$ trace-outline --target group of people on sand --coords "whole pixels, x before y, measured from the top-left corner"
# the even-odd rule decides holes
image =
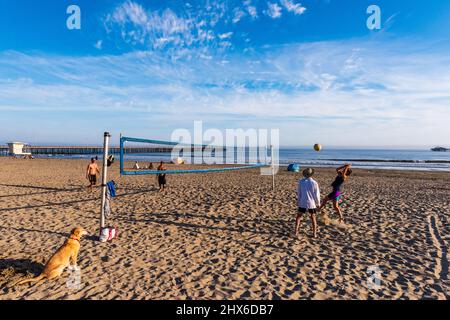
[[[141,168],[141,166],[140,166],[138,161],[135,161],[134,166],[133,164],[133,169],[136,170],[144,170],[146,169],[153,170],[154,168],[153,162],[150,162],[148,166],[146,168],[145,166]]]
[[[301,219],[303,214],[309,213],[312,224],[313,237],[317,238],[317,219],[316,215],[328,202],[332,201],[334,210],[338,213],[340,224],[344,221],[342,211],[339,205],[339,201],[341,196],[341,188],[344,182],[347,181],[352,172],[351,165],[347,164],[336,169],[337,175],[335,179],[331,184],[332,190],[321,202],[320,197],[320,189],[318,183],[312,178],[314,174],[314,169],[310,168],[304,169],[302,173],[304,178],[298,181],[297,197],[298,211],[295,224],[295,236],[299,237]],[[98,158],[92,158],[86,170],[86,177],[90,183],[88,187],[92,192],[97,180],[97,174],[101,174],[96,161]],[[166,186],[166,173],[157,173],[157,179],[160,192],[164,191]],[[160,161],[156,171],[167,171],[163,161]],[[153,169],[153,164],[150,163],[149,168]],[[139,168],[137,162],[134,164]]]
[[[347,164],[336,169],[337,175],[335,179],[331,184],[332,190],[321,202],[320,199],[320,191],[318,183],[311,177],[314,175],[314,169],[310,168],[303,169],[303,179],[299,180],[298,185],[297,198],[298,210],[295,226],[295,236],[299,237],[301,217],[307,212],[310,214],[312,225],[313,237],[317,238],[317,219],[316,214],[321,211],[324,206],[329,202],[332,201],[334,210],[339,214],[339,219],[340,223],[343,223],[344,219],[339,203],[341,195],[341,188],[344,182],[347,181],[352,172],[351,165]]]
[[[90,184],[89,183],[88,189],[89,187],[92,193],[93,187],[96,186],[97,181],[97,177],[100,173],[97,163],[98,158],[92,158],[86,169],[86,179],[88,179]],[[166,173],[157,173],[157,179],[158,183],[160,192],[165,190],[166,182]],[[163,161],[161,161],[157,168],[157,171],[165,171],[166,169]],[[135,169],[139,169],[139,165],[137,160],[133,168]],[[153,163],[149,163],[148,169],[153,170]]]
[[[164,173],[159,173],[155,176],[157,176],[157,179],[159,187],[159,191],[161,192],[165,190],[166,182],[167,184],[166,178],[166,174]],[[165,171],[166,169],[163,161],[160,161],[159,165],[157,167],[156,171]],[[133,169],[138,170],[140,170],[140,167],[138,162],[136,160],[135,163],[133,167]],[[152,162],[150,162],[147,168],[149,170],[154,170],[154,166]]]

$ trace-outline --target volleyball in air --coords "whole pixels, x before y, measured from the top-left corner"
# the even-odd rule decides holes
[[[318,152],[319,151],[321,150],[322,146],[319,144],[314,144],[314,150]]]

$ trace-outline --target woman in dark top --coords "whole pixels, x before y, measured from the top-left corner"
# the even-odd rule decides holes
[[[336,169],[338,175],[337,176],[331,185],[332,187],[332,192],[326,196],[323,200],[321,205],[318,210],[320,210],[326,205],[328,201],[333,201],[333,207],[338,214],[340,218],[340,222],[343,222],[344,218],[338,203],[341,195],[341,187],[346,180],[348,179],[352,172],[350,163]]]
[[[157,175],[159,187],[159,190],[160,192],[164,190],[165,189],[166,181],[166,174],[161,173]],[[163,164],[163,161],[161,161],[159,166],[157,168],[158,171],[165,171],[166,169]]]

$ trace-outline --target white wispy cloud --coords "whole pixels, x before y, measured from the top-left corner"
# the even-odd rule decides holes
[[[354,43],[334,42],[286,46],[279,49],[267,48],[263,53],[247,58],[240,56],[230,56],[227,65],[222,67],[217,56],[209,61],[199,61],[195,63],[189,60],[175,62],[151,52],[137,52],[119,56],[85,57],[81,58],[33,56],[13,52],[3,53],[0,57],[0,70],[9,70],[9,79],[2,79],[2,101],[7,100],[11,92],[4,88],[18,88],[16,98],[21,94],[24,100],[27,96],[26,91],[31,90],[30,99],[33,95],[36,88],[45,88],[44,92],[55,83],[68,88],[72,86],[88,89],[93,88],[105,88],[105,92],[142,94],[146,88],[153,89],[144,95],[146,99],[170,93],[172,100],[177,99],[177,94],[164,88],[185,88],[184,92],[190,92],[193,97],[208,92],[209,97],[226,104],[231,96],[247,101],[253,99],[259,103],[264,100],[281,105],[290,105],[289,101],[300,101],[307,97],[319,95],[332,98],[340,97],[352,97],[349,102],[365,98],[373,99],[374,104],[382,97],[398,97],[409,99],[416,97],[430,102],[436,99],[445,99],[450,97],[450,73],[443,70],[450,58],[434,54],[406,54],[392,56],[380,65],[379,56],[388,56],[387,52],[377,49],[375,45],[361,44],[355,47]],[[288,108],[284,107],[282,113],[294,116],[304,115],[304,108]],[[254,113],[261,115],[275,115],[281,112],[270,107],[266,109],[259,107]],[[245,102],[226,109],[238,113],[245,110],[248,106]],[[403,105],[405,116],[410,108],[397,101],[389,103]],[[312,113],[319,115],[323,114],[323,109],[319,108]],[[65,90],[48,90],[49,94],[56,94]],[[345,111],[351,107],[342,106]],[[272,95],[277,99],[269,99]]]
[[[235,9],[234,16],[232,20],[233,23],[237,23],[246,15],[245,12],[240,9]]]
[[[269,2],[268,4],[267,2],[267,10],[265,11],[266,15],[274,19],[280,18],[282,15],[282,9],[277,3],[273,3]]]
[[[145,26],[148,22],[149,18],[147,14],[141,5],[137,3],[130,1],[125,2],[114,11],[111,18],[116,21],[123,24],[129,21],[136,25]]]
[[[243,2],[245,9],[252,18],[257,18],[258,16],[257,9],[255,5],[250,1],[252,0],[247,0]]]
[[[178,59],[186,56],[209,59],[218,50],[222,52],[231,51],[234,42],[224,42],[221,35],[234,31],[237,24],[244,20],[254,22],[259,18],[258,10],[273,19],[281,19],[283,10],[298,15],[302,14],[306,9],[300,3],[296,3],[291,0],[280,0],[266,3],[253,0],[222,2],[218,0],[202,0],[193,4],[187,4],[171,8],[169,6],[158,9],[150,9],[133,0],[127,0],[116,6],[109,14],[104,17],[103,22],[106,32],[104,42],[112,41],[119,49],[163,51],[174,59]]]
[[[102,48],[103,42],[102,40],[98,40],[94,45],[95,48],[99,50],[103,49]]]
[[[339,139],[381,141],[385,142],[393,138],[400,143],[414,140],[424,143],[428,139],[438,143],[450,134],[448,124],[450,120],[450,60],[449,49],[433,50],[433,43],[411,46],[397,40],[388,44],[375,41],[353,41],[307,43],[268,48],[248,56],[230,54],[225,60],[220,55],[198,60],[180,59],[174,62],[171,58],[157,52],[141,51],[118,56],[78,57],[64,57],[6,52],[0,53],[0,111],[19,111],[24,110],[49,112],[64,111],[79,112],[104,111],[108,113],[121,112],[132,118],[139,112],[159,121],[173,121],[174,117],[184,121],[198,120],[221,121],[228,118],[255,125],[280,123],[286,129],[292,124],[291,131],[295,132],[295,120],[300,124],[320,123],[321,132],[332,133],[338,125]]]
[[[229,32],[221,34],[220,34],[217,36],[221,39],[225,39],[230,38],[233,34],[233,32]]]
[[[123,40],[134,45],[137,44],[148,45],[153,48],[160,48],[172,44],[177,45],[181,47],[193,44],[192,43],[206,40],[202,36],[199,31],[203,31],[200,24],[190,19],[179,17],[170,9],[166,9],[161,13],[154,11],[147,12],[141,5],[131,1],[127,1],[115,9],[113,13],[107,15],[105,22],[110,31],[115,31],[116,26],[119,28],[119,32]]]
[[[245,18],[251,21],[258,19],[257,8],[251,0],[226,2],[215,0],[200,1],[193,4],[186,4],[183,8],[178,7],[155,10],[146,8],[141,4],[131,0],[127,0],[117,6],[108,14],[104,17],[103,22],[106,32],[106,37],[104,41],[121,39],[124,48],[129,47],[133,50],[144,50],[163,51],[174,58],[178,58],[190,55],[198,57],[210,57],[217,50],[223,50],[224,47],[231,48],[233,44],[222,41],[221,35],[231,33],[235,25]],[[272,14],[276,15],[280,8],[277,4]],[[115,43],[120,47],[122,43]]]
[[[136,48],[132,49],[161,50],[166,50],[168,54],[175,56],[186,52],[192,48],[207,47],[216,45],[217,36],[214,31],[213,26],[220,20],[224,10],[220,10],[220,5],[208,7],[203,14],[195,15],[191,15],[188,10],[182,17],[169,8],[159,11],[153,10],[147,10],[141,5],[129,0],[116,7],[113,12],[107,15],[104,22],[106,28],[109,35],[118,35],[126,43]]]
[[[281,0],[281,4],[290,12],[292,12],[297,15],[299,15],[303,14],[306,10],[305,6],[304,8],[300,3],[295,3],[294,1],[290,0]]]

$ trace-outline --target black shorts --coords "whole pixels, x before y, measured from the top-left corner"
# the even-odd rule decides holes
[[[158,177],[158,181],[159,185],[165,185],[166,183],[166,179],[165,175],[159,175]]]
[[[298,210],[299,213],[306,213],[307,210],[308,212],[308,213],[312,214],[316,214],[317,209],[308,209],[299,207]]]
[[[89,175],[89,180],[91,184],[96,184],[97,180],[97,176],[95,175]]]

